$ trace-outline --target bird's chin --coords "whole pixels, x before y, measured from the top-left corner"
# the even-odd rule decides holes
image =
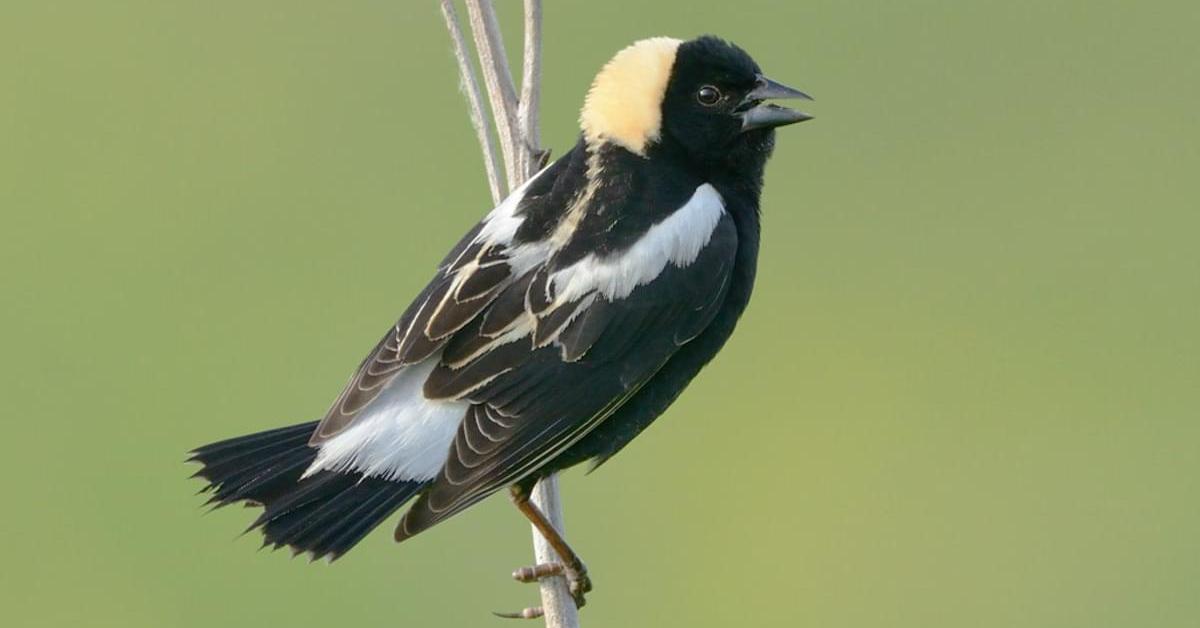
[[[748,156],[761,155],[765,158],[770,156],[774,149],[776,133],[774,128],[763,128],[745,131],[740,134],[737,151]]]
[[[775,129],[764,128],[741,132],[719,152],[720,156],[715,163],[716,168],[736,177],[747,177],[751,180],[756,180],[761,178],[766,162],[773,152],[775,144]]]

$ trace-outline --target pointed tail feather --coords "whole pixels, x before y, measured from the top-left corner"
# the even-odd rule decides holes
[[[386,480],[381,478],[364,478],[360,474],[321,471],[302,479],[302,475],[315,458],[317,450],[307,444],[317,422],[310,422],[221,441],[197,448],[188,459],[204,466],[195,474],[210,483],[203,491],[212,493],[208,502],[218,507],[238,502],[263,506],[263,512],[247,530],[260,528],[264,536],[264,546],[289,547],[296,553],[309,552],[314,560],[325,556],[333,560],[346,552],[423,488],[424,482]]]

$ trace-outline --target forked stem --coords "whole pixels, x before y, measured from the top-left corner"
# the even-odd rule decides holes
[[[492,137],[492,128],[483,113],[481,92],[452,0],[440,0],[443,15],[452,40],[472,123],[483,154],[488,183],[495,203],[538,171],[544,155],[540,147],[539,126],[539,103],[541,82],[542,0],[524,0],[524,36],[520,95],[518,99],[492,0],[465,0],[469,17],[471,37],[478,55],[483,82],[487,90],[496,133],[496,142]],[[539,579],[542,604],[540,610],[548,628],[579,628],[578,613],[565,577],[556,576]],[[550,475],[534,487],[531,497],[533,502],[560,533],[564,529],[562,507],[556,475]],[[533,528],[535,563],[550,563],[559,560],[558,554],[537,529]],[[501,161],[497,153],[498,144],[508,184],[507,189],[500,182]],[[531,612],[526,618],[536,618]]]

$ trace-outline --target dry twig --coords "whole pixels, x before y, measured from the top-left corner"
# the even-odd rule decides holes
[[[490,191],[494,204],[499,204],[506,194],[501,182],[501,172],[489,121],[483,113],[482,97],[468,49],[452,0],[440,0],[441,10],[453,44],[454,54],[458,65],[462,89],[468,101],[470,119],[480,144]]]
[[[523,141],[521,145],[521,172],[523,179],[532,176],[538,168],[540,139],[539,126],[539,105],[541,81],[541,54],[542,4],[541,0],[524,0],[525,21],[524,26],[523,68],[520,99],[518,109],[518,120],[520,137]]]
[[[480,62],[485,85],[488,92],[508,178],[509,191],[516,188],[523,176],[518,174],[518,126],[516,120],[517,97],[494,6],[492,0],[465,0],[473,37]]]
[[[541,0],[524,0],[524,37],[521,92],[518,100],[492,0],[466,0],[472,35],[493,114],[498,142],[503,157],[509,190],[514,189],[536,172],[541,154],[538,125],[538,107],[541,79]],[[480,145],[494,201],[500,202],[499,166],[490,126],[483,115],[480,92],[452,0],[441,0],[442,11],[452,40],[472,120]],[[578,613],[564,577],[556,576],[539,581],[546,628],[579,628]],[[531,499],[559,531],[564,530],[562,508],[556,474],[537,483]],[[533,539],[536,564],[558,562],[560,557],[534,527]]]

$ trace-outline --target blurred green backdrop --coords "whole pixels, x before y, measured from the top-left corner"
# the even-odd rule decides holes
[[[1200,618],[1200,364],[1199,5],[1194,2],[1019,1],[878,3],[871,7],[842,2],[549,2],[546,11],[545,142],[559,153],[574,140],[576,112],[592,74],[615,50],[644,35],[718,33],[746,46],[774,77],[815,93],[815,121],[784,131],[768,176],[761,281],[749,314],[729,347],[657,426],[598,474],[565,477],[569,534],[591,564],[598,588],[583,616],[585,626],[1194,626]],[[506,575],[530,557],[528,527],[500,497],[401,547],[380,531],[334,567],[257,551],[258,538],[236,536],[253,515],[235,508],[203,515],[183,452],[214,439],[318,417],[362,356],[428,277],[444,250],[490,206],[435,1],[5,2],[0,7],[0,247],[3,418],[0,622],[8,626],[501,626],[486,611],[532,604],[536,592]],[[520,3],[502,0],[512,44]]]

